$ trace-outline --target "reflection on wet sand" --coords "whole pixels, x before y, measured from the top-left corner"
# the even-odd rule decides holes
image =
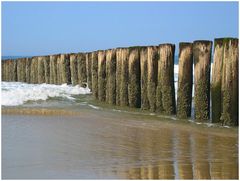
[[[192,179],[193,177],[192,165],[191,152],[190,136],[188,132],[181,132],[180,134],[178,133],[177,132],[176,137],[181,138],[176,140],[176,155],[177,165],[178,175],[179,179]]]
[[[230,138],[218,137],[191,133],[185,132],[179,132],[163,131],[161,132],[149,132],[149,135],[145,135],[144,138],[141,138],[142,144],[139,151],[145,154],[140,158],[136,158],[136,162],[140,162],[142,164],[137,168],[132,168],[126,171],[126,178],[131,179],[238,179],[238,159],[236,143],[237,140]],[[152,148],[150,152],[150,148]]]
[[[163,121],[137,120],[133,117],[119,116],[116,114],[113,116],[105,112],[94,114],[94,112],[84,113],[86,114],[61,116],[2,115],[2,157],[3,179],[9,179],[13,178],[24,179],[30,178],[51,179],[78,179],[82,178],[117,179],[117,178],[124,179],[238,179],[238,138],[237,133],[227,137],[228,130],[221,134],[213,134],[217,129],[208,128],[212,131],[208,132],[200,127],[198,131],[192,131],[195,129],[180,129],[176,126],[169,125]]]

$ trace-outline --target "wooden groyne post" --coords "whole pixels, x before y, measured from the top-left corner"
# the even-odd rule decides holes
[[[48,84],[50,83],[50,56],[45,56],[43,57],[44,61],[43,59],[44,63],[44,68],[45,72],[44,70],[45,76],[45,83]]]
[[[238,78],[239,73],[238,70],[239,53],[238,46],[238,39],[230,38],[226,38],[223,40],[224,52],[223,59],[222,80],[221,90],[222,92],[222,109],[221,120],[223,125],[227,125],[234,126],[238,125],[238,117],[239,119],[238,106],[239,91]]]
[[[61,80],[61,84],[67,83],[65,84],[71,84],[70,66],[70,58],[69,54],[61,54],[60,57],[60,68]]]
[[[178,76],[178,82],[177,101],[177,117],[182,118],[184,118],[191,117],[192,99],[192,94],[193,74],[193,52],[192,43],[179,43],[179,56],[178,69],[179,67]]]
[[[70,67],[71,77],[71,81],[72,85],[77,85],[78,83],[78,69],[76,68],[78,68],[77,64],[78,66],[77,58],[77,54],[73,54],[75,53],[71,54],[70,55]]]
[[[128,76],[129,74],[128,81],[128,101],[129,107],[141,108],[141,92],[140,73],[140,56],[139,47],[130,47],[129,49],[128,68]]]
[[[30,76],[30,82],[33,84],[37,84],[38,82],[38,59],[35,55],[35,57],[32,57],[31,65]]]
[[[87,77],[86,56],[84,53],[78,53],[77,56],[77,70],[78,80],[78,84],[83,87],[87,86],[84,84],[87,83]]]
[[[147,96],[149,104],[150,111],[154,112],[156,109],[156,96],[157,82],[158,76],[157,78],[158,72],[158,57],[159,59],[158,52],[158,47],[156,46],[150,46],[148,47],[147,48]]]
[[[110,50],[106,50],[106,102],[109,104],[116,104],[116,50],[114,49],[108,49]]]
[[[100,50],[99,52],[98,50],[98,100],[104,102],[105,102],[106,98],[106,58],[105,51]]]
[[[17,59],[17,81],[20,82],[26,82],[26,58],[21,58]]]
[[[120,93],[121,77],[121,68],[122,70],[121,66],[122,68],[121,55],[121,48],[117,48],[116,51],[116,105],[120,106]]]
[[[215,39],[214,42],[214,55],[213,60],[212,75],[211,92],[212,110],[212,122],[215,123],[220,122],[220,119],[222,111],[222,94],[221,90],[222,80],[222,76],[223,70],[222,72],[223,62],[224,48],[223,43],[224,39],[222,38],[218,39]]]
[[[147,47],[141,47],[140,52],[140,57],[141,79],[141,109],[144,110],[149,110],[150,105],[149,107],[148,94],[147,90],[148,88],[148,51]]]
[[[58,77],[57,72],[57,55],[50,55],[50,84],[58,84],[57,75]]]
[[[43,56],[39,56],[38,59],[38,79],[37,83],[40,84],[45,83],[45,76],[44,61],[44,57]]]
[[[31,83],[31,77],[30,79],[31,73],[31,63],[32,59],[30,58],[26,58],[26,81],[27,83]]]
[[[171,44],[163,44],[159,45],[159,51],[158,72],[158,77],[157,98],[157,110],[161,112],[168,115],[171,115],[176,113],[175,93],[174,82],[174,59],[175,45]]]
[[[86,67],[87,79],[87,83],[90,90],[92,90],[92,75],[91,66],[92,68],[91,64],[92,66],[91,53],[87,53],[85,54],[86,58]]]
[[[121,48],[120,53],[121,68],[120,73],[120,106],[128,106],[128,79],[129,81],[128,72],[128,63],[129,53],[129,49],[127,48]]]
[[[96,50],[95,52],[92,52],[91,55],[91,60],[92,60],[91,64],[92,80],[92,93],[95,99],[98,99],[98,58]]]
[[[210,78],[211,62],[211,58],[212,42],[210,41],[201,40],[199,41],[194,41],[193,46],[194,67],[194,97],[195,117],[196,119],[201,120],[206,120],[210,118]]]

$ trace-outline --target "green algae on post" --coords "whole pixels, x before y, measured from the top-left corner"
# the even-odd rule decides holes
[[[239,72],[238,67],[239,56],[238,43],[238,39],[234,38],[227,38],[223,40],[224,52],[223,63],[223,67],[222,72],[223,70],[222,81],[222,85],[221,85],[223,101],[222,104],[222,113],[221,118],[220,118],[224,126],[225,125],[236,126],[239,124],[238,121],[238,116],[239,118],[238,111],[238,97],[239,99],[238,76]]]
[[[155,46],[150,46],[148,47],[147,48],[147,92],[148,102],[149,100],[150,111],[154,112],[156,109],[156,91],[157,87],[158,63],[158,48]]]
[[[50,62],[50,56],[46,56],[42,57],[44,58],[43,62],[44,60],[44,69],[45,71],[44,70],[45,76],[45,83],[48,84],[50,83],[50,64],[49,66]]]
[[[91,61],[92,63],[91,58],[91,53],[87,53],[85,54],[86,58],[86,64],[87,78],[87,83],[90,90],[92,90],[92,78],[91,65]]]
[[[106,60],[105,51],[100,51],[102,50],[98,51],[98,100],[104,102],[105,102],[106,96]]]
[[[192,95],[193,73],[193,54],[192,43],[179,43],[179,60],[178,65],[179,69],[178,76],[178,83],[177,102],[177,117],[180,118],[186,118],[191,117],[191,113]]]
[[[87,77],[86,62],[86,58],[85,54],[81,53],[78,53],[77,56],[77,63],[78,79],[78,84],[83,87],[83,85],[84,87],[86,82],[87,84]]]
[[[97,52],[95,51],[91,53],[91,60],[92,60],[91,64],[92,80],[92,93],[95,99],[98,99],[98,61]]]
[[[175,94],[174,81],[174,59],[175,45],[171,44],[163,44],[159,45],[159,54],[158,79],[158,88],[160,85],[160,90],[156,90],[161,92],[161,94],[159,98],[161,98],[161,103],[158,105],[162,104],[162,113],[169,115],[175,114],[176,112]],[[157,95],[158,97],[158,93],[157,91]]]
[[[40,56],[38,58],[38,82],[36,82],[40,84],[45,83],[45,76],[44,61],[44,57]]]
[[[194,97],[195,117],[198,120],[208,120],[210,117],[210,78],[211,62],[211,58],[212,42],[210,41],[204,41],[199,40],[201,41],[194,41],[193,46],[194,67],[194,89],[195,94]]]
[[[70,55],[70,67],[71,77],[71,81],[72,85],[77,85],[78,83],[78,71],[77,67],[78,69],[77,62],[77,54],[73,54],[75,53],[71,54]]]
[[[2,81],[6,81],[6,60],[2,60],[1,63],[1,79]]]
[[[31,60],[33,59],[29,58],[26,58],[26,71],[25,69],[26,73],[26,82],[28,83],[32,82],[30,81],[31,71]],[[15,81],[14,79],[13,81]]]
[[[129,107],[133,107],[140,108],[141,106],[141,102],[140,77],[140,61],[139,48],[137,47],[131,47],[129,51],[129,56],[128,67],[129,72],[128,73],[128,79],[129,83],[128,84],[128,101]]]
[[[121,48],[117,48],[116,51],[116,105],[120,106],[120,93],[121,77],[121,71],[122,67],[121,56]]]
[[[65,84],[71,84],[70,66],[70,59],[69,54],[61,54],[60,57],[60,68],[61,80],[62,80],[61,84],[67,83]]]
[[[149,104],[147,91],[148,87],[148,51],[147,47],[141,47],[140,52],[140,65],[141,71],[140,69],[141,75],[141,109],[144,110],[149,110],[150,107]]]
[[[37,84],[38,82],[38,57],[34,56],[36,57],[32,57],[31,65],[30,76],[31,74],[30,78],[30,82],[33,84]]]
[[[17,81],[20,82],[26,82],[26,70],[25,72],[26,66],[26,58],[20,58],[16,60],[17,62]]]
[[[58,84],[57,75],[57,56],[59,55],[50,55],[50,84]]]
[[[127,48],[121,48],[121,65],[120,82],[120,106],[128,106],[128,85],[129,81],[128,72],[128,65],[129,49]]]
[[[223,40],[225,40],[221,38],[219,39],[215,39],[214,42],[214,54],[213,61],[212,74],[211,93],[212,111],[212,122],[215,123],[220,122],[220,120],[222,109],[222,97],[221,88],[222,76],[223,58],[224,51]]]
[[[109,104],[116,104],[116,50],[114,49],[109,49],[111,50],[106,50],[106,102]]]

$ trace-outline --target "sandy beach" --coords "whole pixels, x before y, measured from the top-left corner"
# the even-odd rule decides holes
[[[72,110],[41,108],[4,108],[2,111],[2,173],[3,179],[106,179],[207,179],[238,179],[238,132],[237,128],[210,127],[206,124],[198,124],[187,121],[177,120],[173,118],[150,116],[118,111],[110,111],[107,109],[82,109],[78,111]]]

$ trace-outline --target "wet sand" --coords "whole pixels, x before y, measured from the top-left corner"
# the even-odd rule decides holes
[[[2,178],[5,179],[238,179],[238,130],[234,128],[208,127],[205,125],[199,125],[172,119],[151,117],[147,116],[102,110],[82,109],[80,112],[45,109],[31,109],[24,108],[20,109],[2,109]]]

